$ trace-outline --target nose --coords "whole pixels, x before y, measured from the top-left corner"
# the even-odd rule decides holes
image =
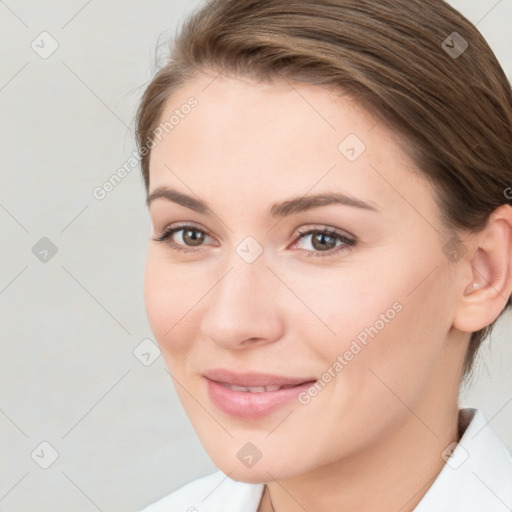
[[[207,304],[201,322],[201,331],[203,335],[224,349],[236,350],[274,342],[282,337],[284,321],[279,307],[279,293],[275,293],[278,286],[277,278],[267,267],[262,257],[255,262],[248,264],[243,261],[232,261],[228,269],[216,283],[210,293],[205,297]]]

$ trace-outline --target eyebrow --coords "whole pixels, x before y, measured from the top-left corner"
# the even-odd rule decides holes
[[[275,203],[270,207],[268,215],[274,218],[282,218],[287,216],[304,212],[317,208],[333,204],[339,204],[371,211],[379,211],[378,207],[374,203],[367,202],[339,193],[331,193],[333,192],[313,195],[307,195],[295,198],[279,203]],[[157,199],[165,199],[185,207],[198,213],[205,215],[209,215],[213,213],[211,209],[202,201],[191,196],[182,193],[176,190],[162,186],[155,189],[147,198],[146,203],[148,207],[151,203]]]

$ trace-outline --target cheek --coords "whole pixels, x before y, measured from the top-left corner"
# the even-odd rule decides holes
[[[341,373],[336,385],[339,398],[354,410],[355,417],[364,416],[368,410],[380,411],[390,417],[403,411],[403,402],[412,408],[421,401],[437,371],[438,365],[443,360],[447,336],[451,325],[450,308],[448,293],[442,295],[442,291],[448,284],[449,276],[440,274],[426,282],[413,292],[408,278],[403,281],[396,279],[393,286],[388,288],[388,295],[381,293],[379,303],[373,305],[366,325],[355,334],[344,340],[345,349],[349,345],[358,347],[347,352],[351,359]],[[413,272],[412,276],[422,275]],[[358,351],[352,356],[351,351]]]
[[[315,286],[297,286],[296,290],[306,304],[316,313],[324,325],[314,321],[311,327],[301,322],[301,339],[307,340],[311,357],[317,361],[317,369],[336,374],[335,382],[350,382],[350,386],[343,384],[338,389],[342,397],[347,389],[365,394],[368,390],[368,398],[393,394],[377,379],[380,374],[405,394],[415,393],[414,388],[419,389],[435,370],[435,363],[441,356],[443,345],[451,325],[450,298],[446,288],[450,286],[450,275],[434,253],[418,258],[418,252],[404,246],[399,257],[388,252],[362,265],[360,270],[349,272],[343,269],[315,276]],[[437,267],[436,271],[429,275]]]
[[[308,275],[303,271],[301,276],[283,273],[285,282],[293,282],[293,292],[301,299],[297,301],[292,296],[287,307],[288,317],[296,319],[293,328],[300,332],[299,339],[304,340],[308,346],[324,363],[332,362],[341,354],[350,349],[355,339],[363,348],[376,334],[386,330],[390,324],[396,322],[402,308],[400,301],[402,297],[398,290],[406,287],[400,281],[403,277],[393,280],[386,268],[386,264],[382,260],[375,264],[367,263],[357,268],[349,265],[337,268],[311,269]]]
[[[178,271],[178,267],[171,264],[156,251],[149,249],[144,276],[144,294],[146,313],[152,331],[164,355],[169,352],[174,354],[186,350],[188,345],[186,331],[197,311],[194,307],[206,290],[201,291],[196,283],[193,287],[189,284],[194,282],[192,276]]]

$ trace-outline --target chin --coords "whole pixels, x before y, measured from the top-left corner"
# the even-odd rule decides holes
[[[251,469],[238,469],[231,472],[231,474],[227,473],[221,468],[220,469],[232,479],[236,481],[247,483],[255,484],[266,483],[274,479],[269,474],[264,471],[257,471],[255,468]],[[272,472],[269,473],[273,474]]]
[[[284,464],[286,457],[275,452],[273,459],[263,457],[251,466],[247,466],[236,456],[234,460],[226,458],[225,454],[221,457],[211,457],[217,468],[234,480],[242,482],[255,484],[290,478],[298,475],[298,467],[288,462]]]

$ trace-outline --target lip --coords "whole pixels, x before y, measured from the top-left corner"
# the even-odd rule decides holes
[[[203,373],[207,386],[210,399],[215,406],[223,412],[232,416],[248,419],[256,419],[268,415],[297,398],[299,394],[312,386],[317,379],[309,377],[299,378],[259,373],[235,373],[225,369],[214,369]],[[256,392],[233,390],[228,386],[245,387],[287,386],[277,390]]]

